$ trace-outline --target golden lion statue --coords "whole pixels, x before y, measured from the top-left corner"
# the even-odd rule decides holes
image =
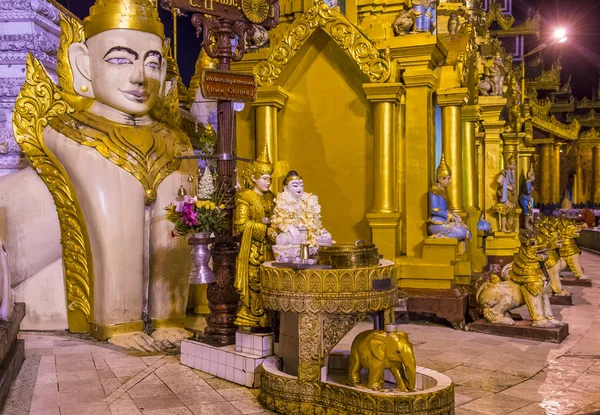
[[[531,316],[533,327],[558,327],[564,324],[554,318],[549,302],[550,285],[540,265],[549,259],[547,252],[551,249],[554,241],[546,239],[543,234],[535,230],[524,230],[519,235],[521,245],[518,252],[514,256],[513,262],[507,265],[502,271],[503,280],[494,274],[478,288],[476,297],[486,319],[491,323],[500,324],[515,325],[514,321],[510,316],[509,311],[525,304]]]

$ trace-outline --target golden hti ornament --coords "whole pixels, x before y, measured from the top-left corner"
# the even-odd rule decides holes
[[[451,172],[450,168],[445,159],[445,157],[444,153],[442,153],[439,165],[436,171],[436,176],[438,181],[442,178],[449,176],[451,176]]]
[[[164,40],[164,27],[159,18],[157,0],[97,0],[95,4],[90,9],[90,15],[84,19],[84,29],[86,39],[105,31],[116,29],[128,29],[141,31],[154,34]]]

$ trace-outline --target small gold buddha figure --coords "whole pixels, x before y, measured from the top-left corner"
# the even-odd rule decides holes
[[[240,249],[236,263],[236,276],[234,285],[240,296],[240,304],[235,323],[242,329],[247,330],[270,327],[268,318],[260,297],[260,276],[259,269],[261,264],[272,259],[272,252],[271,247],[274,242],[275,234],[269,226],[274,207],[274,196],[270,189],[274,166],[270,163],[266,145],[263,151],[255,161],[247,167],[243,175],[246,189],[237,193],[235,198],[236,204],[234,223],[236,230],[242,234]]]
[[[23,150],[30,159],[42,181],[31,179],[31,168],[15,174],[10,183],[19,185],[33,196],[47,191],[37,189],[45,184],[53,197],[61,229],[68,326],[72,332],[86,332],[120,346],[137,350],[154,351],[179,345],[180,340],[190,335],[182,329],[189,287],[189,247],[184,239],[170,237],[171,225],[166,219],[164,207],[173,201],[181,184],[196,170],[195,162],[179,160],[179,156],[193,154],[188,137],[177,127],[160,121],[165,108],[167,66],[164,29],[159,19],[156,0],[97,0],[83,24],[84,39],[75,43],[62,33],[61,46],[68,45],[68,58],[60,58],[60,88],[30,59],[26,83],[16,105],[15,129]],[[22,240],[27,245],[54,232],[51,226],[34,233],[24,232]],[[67,96],[73,96],[87,105],[77,105],[75,109],[60,105]],[[16,269],[28,271],[28,258],[17,257]],[[31,133],[27,125],[45,125],[43,134]],[[8,211],[10,221],[19,221],[19,212]],[[65,303],[65,298],[52,293],[54,301]],[[33,112],[37,108],[52,108],[54,112]],[[50,94],[39,94],[45,88],[57,92]],[[36,99],[39,107],[27,104]]]

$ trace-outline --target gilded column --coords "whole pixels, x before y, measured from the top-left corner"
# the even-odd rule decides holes
[[[553,147],[552,163],[551,172],[551,198],[550,203],[559,204],[562,200],[560,192],[560,157],[561,143],[555,143]]]
[[[394,259],[399,252],[397,241],[397,231],[400,217],[398,210],[396,191],[398,183],[396,169],[397,156],[396,145],[398,129],[396,123],[397,107],[400,102],[404,87],[399,83],[387,83],[383,84],[362,84],[368,99],[372,104],[374,131],[373,163],[374,167],[373,207],[367,218],[372,229],[373,241],[379,248],[386,258]]]
[[[600,204],[600,145],[595,145],[592,150],[592,178],[593,182],[592,193],[592,201],[596,204]]]
[[[410,68],[405,71],[403,78],[406,86],[406,152],[405,156],[406,164],[405,170],[408,195],[406,201],[406,237],[406,256],[421,257],[424,240],[428,237],[426,227],[429,214],[427,195],[434,181],[435,149],[435,135],[433,127],[434,120],[432,91],[437,79],[431,70],[419,70]]]
[[[481,131],[482,132],[476,132],[476,147],[477,155],[476,153],[477,173],[477,199],[478,207],[481,211],[485,205],[484,199],[485,195],[484,167],[485,161],[483,148],[483,144],[485,133]]]
[[[257,92],[257,98],[252,104],[255,110],[255,154],[259,155],[266,143],[268,147],[269,158],[274,165],[279,161],[278,153],[277,120],[277,113],[284,105],[289,95],[282,87],[278,86],[260,87]],[[273,191],[280,191],[281,184],[273,181]]]
[[[448,188],[449,209],[464,217],[466,216],[463,194],[464,183],[463,178],[463,145],[462,122],[462,107],[468,100],[468,88],[453,88],[437,91],[437,102],[442,110],[442,151],[449,166],[452,173],[452,180]]]
[[[573,199],[574,204],[584,203],[583,178],[583,171],[582,164],[581,155],[582,154],[578,153],[576,159],[575,179],[574,183],[575,191],[576,189]]]
[[[500,115],[506,104],[506,99],[498,96],[482,96],[478,98],[482,111],[482,123],[485,133],[483,144],[483,156],[484,162],[481,167],[483,168],[484,204],[481,208],[487,214],[497,201],[497,191],[496,180],[500,170],[501,147],[502,141],[500,136],[506,121],[500,120]],[[498,230],[498,220],[489,220],[494,231]]]
[[[441,40],[435,36],[411,36],[394,37],[389,49],[389,55],[395,64],[396,72],[402,71],[402,77],[405,87],[405,103],[404,135],[405,153],[399,155],[403,160],[404,177],[399,180],[406,185],[405,206],[402,212],[403,234],[406,257],[421,257],[425,240],[428,238],[426,225],[429,216],[428,207],[428,193],[434,182],[435,168],[435,107],[433,101],[433,91],[438,83],[438,68],[448,53]]]
[[[542,204],[546,204],[550,203],[551,197],[551,176],[552,162],[553,144],[549,143],[541,144],[540,177],[540,181],[539,202]]]
[[[477,157],[476,134],[476,124],[479,120],[481,116],[481,111],[478,105],[468,105],[462,107],[463,137],[463,178],[464,204],[466,209],[479,209],[478,190],[478,174]]]

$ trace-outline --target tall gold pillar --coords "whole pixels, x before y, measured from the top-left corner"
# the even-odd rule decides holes
[[[476,123],[480,120],[481,112],[479,106],[475,105],[468,105],[462,107],[463,137],[463,178],[464,204],[466,209],[472,208],[479,209],[478,190],[478,174],[477,157],[476,134]]]
[[[592,149],[592,181],[593,179],[592,188],[592,201],[596,204],[600,204],[600,145],[595,145]]]
[[[384,84],[362,84],[368,100],[372,103],[374,132],[373,154],[374,176],[373,194],[374,198],[372,210],[367,216],[372,231],[373,241],[386,258],[394,259],[399,252],[397,232],[400,218],[397,202],[396,193],[398,183],[396,169],[397,154],[396,145],[398,128],[396,124],[397,110],[404,89],[401,83],[386,83]]]
[[[575,193],[572,201],[576,204],[585,202],[584,198],[583,173],[582,162],[580,153],[578,153],[576,158],[575,179],[574,181]]]
[[[539,192],[539,202],[542,204],[546,204],[551,203],[552,189],[551,175],[552,165],[553,143],[546,143],[541,145],[541,149],[540,172],[541,172]]]
[[[468,100],[468,88],[451,88],[453,89],[439,90],[437,93],[437,102],[442,110],[442,151],[449,166],[452,173],[452,180],[447,190],[449,202],[448,208],[462,216],[466,216],[466,211],[464,207],[463,188],[464,188],[463,173],[463,145],[462,122],[462,107]]]
[[[484,187],[484,206],[482,206],[483,211],[489,214],[491,209],[497,202],[497,186],[496,181],[501,169],[501,134],[504,127],[505,121],[500,120],[500,115],[506,104],[506,99],[498,96],[482,96],[478,98],[482,111],[482,123],[485,133],[483,144],[484,163],[482,167],[484,171],[483,177]],[[490,217],[490,222],[494,231],[498,231],[498,221]]]
[[[406,255],[410,257],[421,257],[424,240],[428,237],[426,226],[429,214],[428,209],[428,193],[434,181],[435,147],[434,116],[432,109],[434,104],[432,94],[436,81],[434,74],[430,69],[419,69],[407,68],[403,77],[406,87],[406,143],[405,166],[407,189],[406,214]]]
[[[398,127],[396,149],[397,155],[396,160],[397,166],[396,168],[398,185],[397,190],[398,210],[400,214],[400,221],[398,231],[398,246],[399,250],[398,254],[401,255],[406,252],[406,241],[403,236],[406,228],[406,214],[405,216],[407,195],[405,163],[406,145],[406,95],[403,93],[400,104],[397,107],[397,129]]]
[[[289,95],[281,86],[269,86],[267,87],[262,87],[257,90],[257,98],[252,104],[255,110],[255,155],[259,154],[267,143],[269,158],[274,165],[279,161],[278,152],[278,142],[277,113],[284,105]],[[277,192],[281,190],[281,183],[274,181],[272,187],[273,191]]]
[[[532,167],[532,156],[535,151],[535,147],[530,147],[520,146],[518,154],[519,156],[519,174],[517,178],[517,182],[519,187],[519,195],[524,183],[527,179],[527,175]],[[539,183],[539,178],[536,178],[537,183]],[[537,203],[538,201],[534,199],[534,202]],[[537,186],[537,184],[533,187]]]
[[[484,201],[485,197],[484,165],[485,163],[483,144],[485,133],[483,132],[476,132],[476,151],[477,173],[477,201],[479,209],[483,210],[485,203]]]
[[[555,143],[553,147],[553,159],[551,171],[551,199],[550,203],[560,203],[562,199],[560,192],[560,155],[561,143]]]

